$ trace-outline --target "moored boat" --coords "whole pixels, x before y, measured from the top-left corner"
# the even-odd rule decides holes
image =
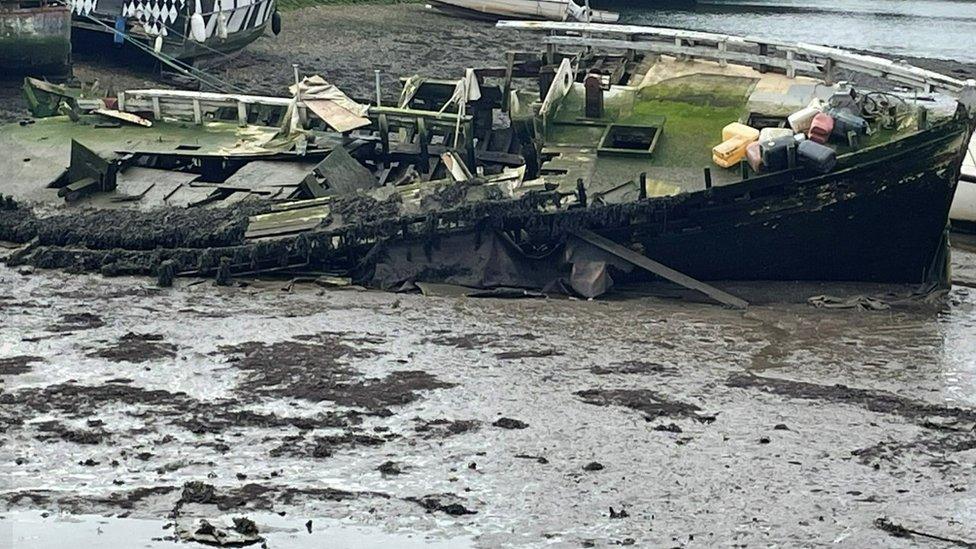
[[[42,0],[0,0],[0,68],[7,74],[26,74],[54,79],[63,79],[71,75],[71,33],[69,8],[62,2]]]
[[[950,213],[954,228],[967,231],[976,231],[976,138],[969,143],[968,151],[962,166],[959,184],[954,197]]]
[[[613,23],[619,20],[619,14],[614,12],[590,9],[588,13],[585,8],[571,0],[429,0],[432,6],[443,11],[468,17],[495,21],[501,19],[530,19],[560,21],[572,20],[605,23]]]
[[[112,39],[119,45],[129,42],[134,46],[147,52],[153,51],[164,58],[183,61],[214,60],[238,51],[257,39],[271,26],[276,32],[281,27],[275,0],[69,0],[73,15],[73,23],[77,40],[90,40],[103,44]]]

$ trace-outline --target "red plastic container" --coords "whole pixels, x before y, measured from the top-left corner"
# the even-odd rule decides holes
[[[834,119],[830,115],[823,113],[818,113],[814,118],[808,133],[809,139],[820,144],[826,144],[834,128]]]
[[[754,173],[759,173],[762,168],[762,160],[760,142],[751,142],[746,149],[746,158]]]

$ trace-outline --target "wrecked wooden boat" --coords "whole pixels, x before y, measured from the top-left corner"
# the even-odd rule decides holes
[[[494,21],[501,19],[530,19],[560,21],[572,20],[605,23],[616,23],[619,19],[619,14],[611,11],[588,9],[572,0],[430,0],[430,5],[446,13],[459,15],[464,17]]]
[[[70,10],[65,3],[58,1],[36,0],[0,0],[0,69],[10,74],[26,74],[58,80],[67,79],[71,74],[71,41]]]
[[[656,28],[571,23],[501,22],[500,26],[544,31],[545,52],[510,52],[503,67],[471,70],[459,81],[407,78],[396,106],[352,100],[319,77],[304,78],[283,97],[136,89],[98,100],[47,91],[66,115],[0,130],[0,144],[13,160],[1,192],[15,199],[5,219],[24,219],[0,228],[0,239],[28,243],[10,261],[107,273],[230,277],[263,274],[340,277],[367,286],[386,289],[427,288],[440,283],[497,291],[566,292],[587,297],[599,296],[619,281],[668,280],[737,308],[746,304],[707,282],[722,280],[796,280],[947,284],[948,214],[974,124],[976,85],[895,62],[834,49]],[[874,90],[838,81],[839,70],[865,73],[895,86]],[[43,220],[23,208],[25,203],[49,201],[62,196],[68,209]]]
[[[144,52],[165,62],[213,62],[242,49],[265,33],[270,26],[276,35],[280,30],[281,20],[274,0],[68,0],[72,13],[76,40],[94,43],[98,46],[107,46],[113,42],[118,46],[127,46]]]

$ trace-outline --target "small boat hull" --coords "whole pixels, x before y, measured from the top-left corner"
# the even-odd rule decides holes
[[[161,54],[183,61],[195,61],[203,59],[217,59],[242,49],[265,33],[277,8],[275,0],[202,0],[198,2],[202,19],[202,31],[204,38],[202,42],[191,39],[191,21],[197,9],[197,3],[185,0],[163,0],[153,3],[137,0],[99,0],[96,4],[82,0],[70,0],[74,14],[74,26],[80,39],[100,44],[113,39],[118,40],[113,29],[120,19],[124,22],[126,36],[150,48],[154,46],[158,35],[163,37]]]
[[[0,5],[0,69],[9,74],[38,76],[56,80],[69,77],[71,73],[71,30],[69,9],[62,5],[46,5],[30,7],[4,3]]]
[[[495,0],[491,1],[479,0],[431,0],[430,4],[441,11],[470,18],[492,21],[497,21],[501,19],[518,19],[564,21],[569,17],[569,0]],[[593,10],[592,15],[592,23],[616,23],[619,19],[619,15],[612,12]]]
[[[957,227],[969,229],[976,228],[976,138],[970,142],[968,152],[962,167],[960,181],[950,211],[950,217]]]

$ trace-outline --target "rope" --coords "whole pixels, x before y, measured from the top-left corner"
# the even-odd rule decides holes
[[[90,15],[86,15],[87,19],[109,30],[113,33],[119,33],[127,41],[142,51],[150,55],[185,76],[192,78],[217,90],[225,93],[232,91],[243,94],[246,90],[223,80],[200,69],[196,68],[173,57],[156,51],[147,45],[133,38],[128,33],[121,33],[112,27]]]

